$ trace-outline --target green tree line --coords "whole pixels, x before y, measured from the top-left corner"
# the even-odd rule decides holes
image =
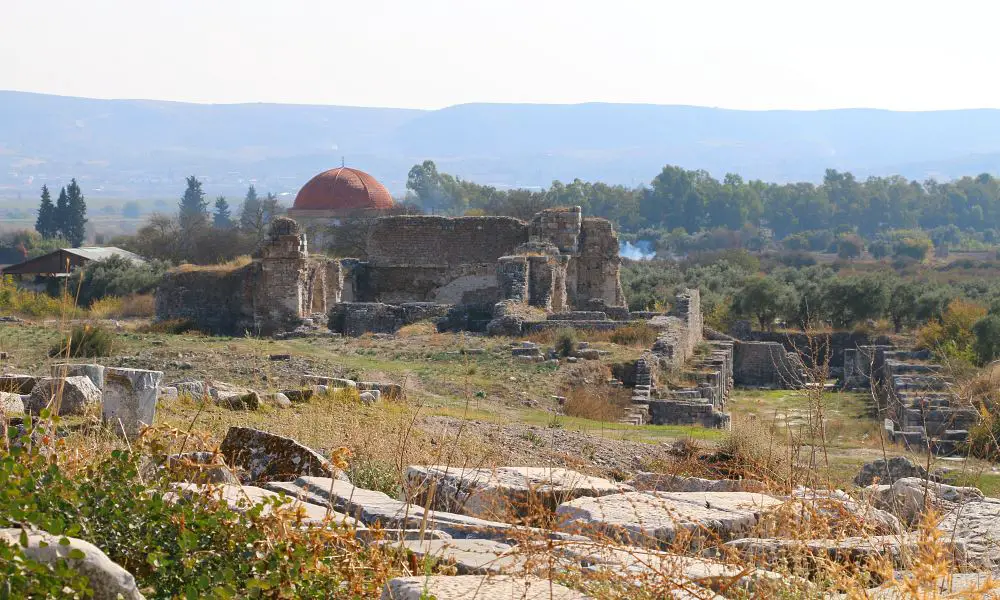
[[[765,226],[779,238],[810,231],[850,231],[869,239],[886,230],[951,228],[955,231],[974,231],[984,233],[989,243],[1000,241],[1000,180],[986,173],[945,183],[930,179],[920,183],[900,176],[857,178],[852,174],[828,168],[821,183],[770,183],[758,180],[746,181],[739,174],[727,173],[721,181],[702,170],[690,170],[667,165],[648,184],[634,187],[585,182],[577,179],[570,183],[555,181],[547,190],[502,189],[465,180],[439,171],[433,161],[425,161],[409,170],[407,190],[424,210],[446,214],[500,214],[524,217],[541,208],[560,205],[581,205],[587,214],[604,217],[616,222],[623,232],[636,232],[643,228],[683,231],[690,234],[717,229],[737,230]]]

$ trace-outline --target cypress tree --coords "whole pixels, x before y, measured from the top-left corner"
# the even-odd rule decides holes
[[[50,193],[46,185],[43,185],[42,189],[40,206],[38,212],[38,216],[35,227],[36,231],[46,239],[57,237],[59,231],[59,227],[57,221],[56,208],[51,199]]]
[[[62,232],[67,241],[74,247],[80,247],[86,239],[86,204],[81,188],[73,178],[66,188],[67,202],[66,214]]]
[[[240,227],[243,231],[258,233],[262,227],[263,221],[261,210],[261,205],[256,193],[255,187],[250,185],[241,208],[240,221]]]
[[[213,227],[220,229],[229,229],[233,225],[230,208],[224,196],[218,196],[215,202],[215,210],[213,222]]]
[[[69,202],[67,194],[66,187],[62,187],[56,203],[53,221],[56,235],[56,238],[60,236],[65,237],[68,226],[69,214]]]
[[[187,177],[187,187],[179,205],[179,222],[182,229],[186,231],[199,228],[208,223],[208,203],[205,199],[202,184],[194,175]]]

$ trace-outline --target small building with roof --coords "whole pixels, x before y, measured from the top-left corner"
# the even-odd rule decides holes
[[[115,256],[124,258],[136,264],[142,264],[146,262],[141,257],[131,252],[115,247],[80,247],[78,248],[63,248],[41,256],[16,264],[5,267],[2,271],[2,275],[7,276],[32,277],[66,277],[76,269],[89,263],[104,260]]]

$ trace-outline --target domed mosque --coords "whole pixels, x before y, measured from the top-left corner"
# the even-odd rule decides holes
[[[308,181],[299,191],[292,207],[287,214],[298,223],[308,236],[312,249],[321,250],[334,244],[336,236],[334,229],[366,217],[380,216],[391,212],[395,206],[395,202],[387,189],[370,174],[357,169],[342,166],[318,174]]]

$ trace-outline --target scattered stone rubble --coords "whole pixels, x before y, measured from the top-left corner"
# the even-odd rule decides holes
[[[48,407],[55,414],[66,416],[73,416],[84,415],[90,410],[100,407],[102,400],[102,393],[93,383],[90,378],[83,376],[74,376],[65,378],[44,378],[36,382],[30,394],[27,407],[31,414],[36,415]]]
[[[220,453],[225,457],[227,465],[238,470],[244,483],[290,480],[302,475],[315,476],[337,476],[341,472],[321,455],[290,438],[246,427],[230,427],[219,449]]]
[[[847,492],[799,489],[788,496],[765,492],[763,484],[749,480],[714,480],[640,472],[628,485],[560,468],[505,467],[462,469],[429,465],[412,465],[406,472],[407,484],[400,498],[355,486],[320,454],[289,438],[244,427],[231,427],[218,453],[193,453],[166,457],[162,465],[177,476],[190,472],[164,498],[179,503],[197,494],[215,494],[237,511],[245,511],[260,501],[288,498],[282,508],[300,514],[300,524],[349,528],[362,544],[393,544],[420,561],[426,558],[454,566],[456,574],[397,578],[386,584],[382,598],[490,598],[502,597],[585,598],[580,592],[554,584],[545,577],[554,569],[604,573],[641,586],[645,575],[670,572],[695,598],[730,592],[766,596],[793,579],[770,571],[778,565],[796,566],[798,573],[809,578],[819,563],[831,560],[861,574],[868,559],[887,556],[896,569],[910,569],[919,541],[909,530],[930,507],[947,513],[938,528],[947,536],[945,560],[977,568],[1000,568],[1000,500],[982,497],[981,492],[910,477],[924,474],[917,465],[896,459],[864,466],[856,481],[866,486],[853,496]],[[71,539],[71,547],[85,549],[81,570],[94,583],[99,597],[141,598],[132,577],[87,543]],[[125,369],[107,369],[104,392],[146,399],[158,375]],[[791,539],[767,534],[798,523],[806,526],[819,517],[834,522],[833,538]],[[721,544],[757,567],[733,567],[706,556],[677,555],[674,544],[680,540],[692,552]],[[28,549],[47,560],[62,551],[59,544],[32,543]],[[548,513],[551,529],[535,529],[524,517]],[[126,382],[143,393],[113,391]],[[243,475],[240,486],[230,469]],[[373,385],[354,382],[356,389]]]

